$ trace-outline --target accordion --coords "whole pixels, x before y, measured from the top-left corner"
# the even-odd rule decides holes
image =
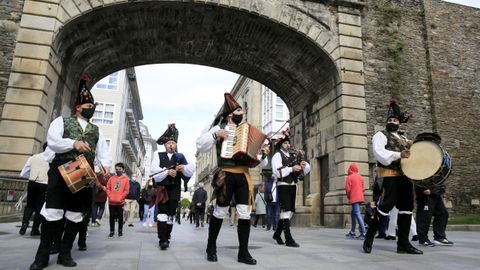
[[[220,157],[226,159],[234,159],[240,161],[241,164],[252,168],[258,165],[260,161],[257,156],[267,136],[258,129],[247,123],[243,123],[238,126],[232,125],[226,125],[225,128],[229,133],[228,137],[224,139],[221,149]]]

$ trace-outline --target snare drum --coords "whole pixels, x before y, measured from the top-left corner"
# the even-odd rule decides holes
[[[404,175],[411,179],[417,186],[424,188],[430,188],[436,185],[441,184],[447,179],[451,172],[452,166],[450,157],[440,144],[441,140],[437,134],[431,133],[423,133],[418,135],[410,149],[410,158],[401,159],[401,168]]]
[[[96,175],[87,161],[84,155],[82,154],[73,161],[64,164],[58,167],[58,169],[67,186],[73,194],[75,193],[88,186],[89,186],[97,180]]]

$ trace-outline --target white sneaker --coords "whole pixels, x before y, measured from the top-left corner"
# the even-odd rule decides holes
[[[154,224],[149,224],[149,227],[152,227],[153,225]]]
[[[454,243],[445,238],[446,239],[442,239],[434,240],[434,243],[437,245],[448,246],[452,246]]]
[[[146,221],[145,223],[144,221],[143,226],[146,227],[147,225]]]
[[[95,221],[99,227],[101,224],[101,223],[99,219],[96,219]]]

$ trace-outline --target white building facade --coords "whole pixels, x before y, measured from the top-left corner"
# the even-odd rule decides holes
[[[145,147],[144,167],[144,174],[142,179],[141,177],[141,186],[143,187],[148,179],[150,174],[150,168],[153,157],[154,152],[157,151],[157,145],[156,141],[151,135],[149,132],[148,127],[142,122],[140,122],[140,129],[143,139]]]

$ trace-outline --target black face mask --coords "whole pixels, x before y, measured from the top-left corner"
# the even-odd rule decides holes
[[[387,131],[390,132],[394,132],[398,130],[399,129],[399,125],[398,125],[391,123],[387,123],[386,128]]]
[[[96,107],[94,106],[91,108],[83,108],[80,114],[87,119],[91,119],[93,117],[95,110]]]
[[[239,124],[242,122],[243,118],[243,114],[237,115],[238,114],[233,114],[232,119],[233,122],[238,125]]]

